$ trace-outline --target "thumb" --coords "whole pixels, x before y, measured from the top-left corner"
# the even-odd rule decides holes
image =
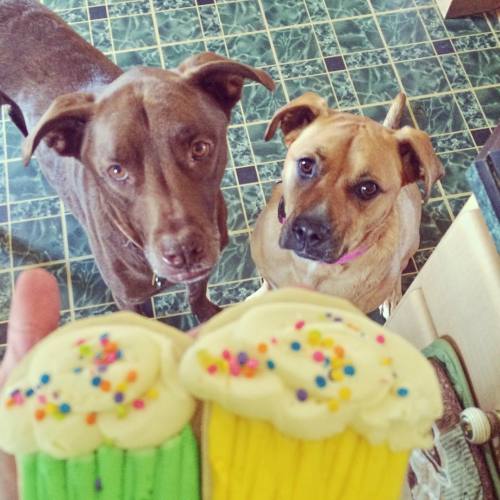
[[[7,338],[7,349],[4,360],[0,368],[0,386],[4,383],[9,373],[27,352],[41,339],[57,328],[60,314],[60,300],[57,282],[53,276],[43,269],[34,269],[21,273],[15,287],[12,299]]]

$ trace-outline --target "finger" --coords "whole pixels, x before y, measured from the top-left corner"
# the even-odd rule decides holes
[[[21,273],[17,281],[12,299],[7,338],[7,349],[4,360],[0,369],[0,385],[12,369],[36,342],[57,328],[60,314],[60,300],[57,282],[53,276],[43,269],[34,269]]]

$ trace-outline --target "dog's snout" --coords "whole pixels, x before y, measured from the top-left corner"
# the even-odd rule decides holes
[[[299,217],[293,222],[292,231],[294,237],[301,248],[308,247],[317,247],[322,245],[330,236],[330,230],[329,225],[325,224],[322,220],[309,218],[310,217]]]
[[[173,268],[178,269],[188,268],[197,263],[203,258],[204,252],[204,247],[200,238],[195,235],[189,235],[181,241],[174,241],[167,239],[163,241],[161,250],[163,259],[167,264]]]

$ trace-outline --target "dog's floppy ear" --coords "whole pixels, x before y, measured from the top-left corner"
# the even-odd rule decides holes
[[[388,128],[393,129],[398,129],[400,126],[401,120],[404,112],[406,100],[406,95],[402,92],[400,92],[393,101],[384,120],[383,125]]]
[[[289,103],[278,110],[272,118],[266,130],[264,138],[267,141],[273,137],[279,125],[284,135],[284,143],[288,146],[296,139],[302,130],[319,116],[328,114],[328,106],[325,100],[315,93],[307,92]]]
[[[431,190],[433,184],[444,175],[444,169],[442,164],[434,152],[430,138],[425,132],[406,126],[394,132],[394,136],[399,144],[399,149],[403,164],[403,185],[420,180],[424,181],[425,199],[427,200],[430,194]]]
[[[32,155],[42,139],[46,140],[48,146],[54,149],[62,156],[71,156],[79,159],[84,130],[94,111],[94,94],[78,92],[57,97],[40,119],[36,126],[27,137],[23,145],[23,161],[26,166]]]
[[[230,114],[231,110],[241,97],[242,89],[245,78],[258,82],[270,90],[274,90],[275,85],[272,79],[266,72],[210,52],[205,52],[189,58],[180,65],[177,70],[183,78],[200,87],[214,97],[228,117]]]

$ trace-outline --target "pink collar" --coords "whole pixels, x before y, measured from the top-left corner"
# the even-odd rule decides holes
[[[364,254],[369,248],[362,246],[360,246],[345,254],[336,261],[327,265],[340,265],[345,264],[356,259]],[[282,196],[279,203],[278,208],[278,220],[280,224],[284,224],[286,220],[286,215],[284,197]]]
[[[361,246],[345,254],[336,261],[332,263],[333,265],[337,264],[342,265],[354,260],[359,257],[363,255],[368,249],[368,248]]]

